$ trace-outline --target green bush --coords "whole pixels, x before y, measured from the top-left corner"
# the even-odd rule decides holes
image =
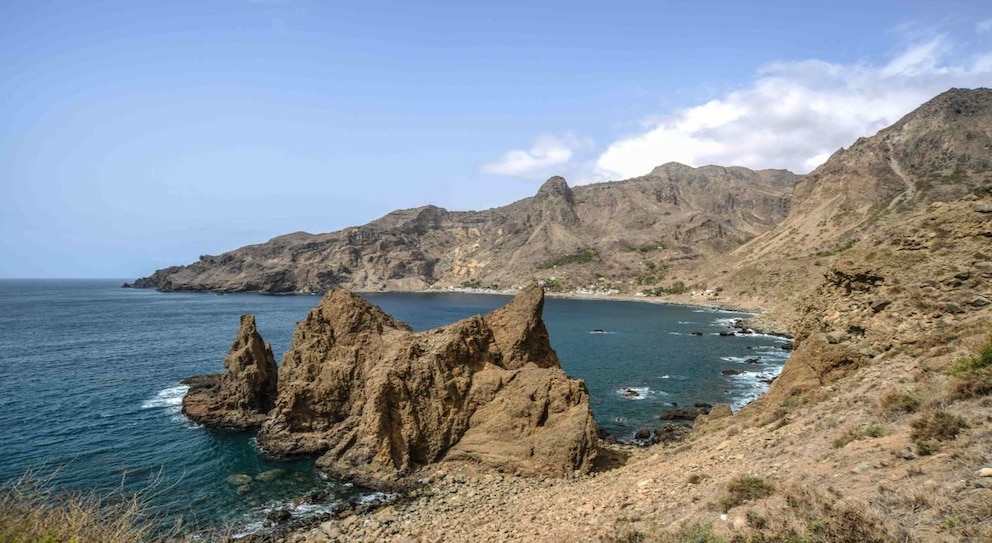
[[[572,254],[559,257],[546,262],[540,266],[540,269],[549,269],[558,266],[562,266],[572,264],[582,264],[601,261],[598,253],[595,249],[587,248],[578,251]]]

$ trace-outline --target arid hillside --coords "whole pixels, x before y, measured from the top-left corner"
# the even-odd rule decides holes
[[[135,286],[168,290],[253,291],[273,293],[324,292],[336,286],[361,291],[441,289],[446,287],[517,288],[537,279],[544,282],[549,291],[568,292],[576,288],[630,292],[660,283],[669,267],[684,262],[696,262],[725,254],[784,220],[789,208],[789,196],[798,177],[784,170],[753,171],[743,168],[709,166],[697,169],[673,163],[658,167],[645,177],[570,188],[560,176],[549,179],[533,197],[485,211],[452,212],[432,206],[396,211],[362,226],[325,234],[293,233],[215,256],[206,255],[190,265],[166,268],[135,282]]]
[[[720,259],[682,268],[680,273],[721,286],[721,302],[754,303],[771,310],[756,321],[795,333],[795,351],[767,394],[735,415],[702,417],[688,441],[645,448],[605,445],[599,471],[564,480],[536,479],[483,471],[473,464],[449,464],[422,474],[423,487],[386,507],[346,513],[284,539],[294,542],[353,541],[642,541],[979,542],[992,540],[992,242],[992,90],[950,90],[875,136],[861,140],[800,181],[789,216],[778,226]]]

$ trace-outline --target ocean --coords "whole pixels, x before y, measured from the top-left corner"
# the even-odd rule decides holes
[[[168,521],[180,515],[191,528],[229,525],[248,532],[261,526],[271,509],[292,506],[295,515],[317,514],[338,500],[361,501],[375,495],[315,474],[312,460],[266,461],[259,456],[251,434],[216,432],[200,428],[181,415],[182,379],[192,375],[220,372],[243,313],[255,313],[260,334],[271,344],[278,361],[289,346],[294,327],[319,300],[318,296],[272,296],[252,294],[169,293],[119,287],[124,280],[0,280],[0,426],[9,430],[0,450],[0,481],[11,481],[31,470],[61,488],[100,492],[147,491],[151,509]],[[595,417],[603,429],[627,440],[639,429],[661,426],[658,414],[676,406],[724,402],[739,408],[762,393],[788,357],[783,338],[758,334],[725,336],[729,323],[745,314],[703,308],[624,301],[547,298],[544,317],[553,344],[568,375],[586,380]],[[509,296],[457,293],[383,293],[364,296],[418,331],[489,311],[509,301]],[[233,479],[246,474],[254,479],[247,491]]]

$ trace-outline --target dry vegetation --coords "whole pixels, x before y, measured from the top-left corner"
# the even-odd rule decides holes
[[[50,477],[40,477],[33,472],[0,487],[0,541],[7,543],[120,543],[181,541],[185,539],[179,525],[164,528],[160,519],[147,514],[147,503],[150,493],[126,494],[121,490],[106,496],[89,493],[66,492],[54,490]]]

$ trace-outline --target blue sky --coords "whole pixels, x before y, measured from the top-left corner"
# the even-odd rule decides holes
[[[832,152],[882,128],[948,87],[992,86],[992,5],[987,2],[849,1],[819,2],[774,1],[516,2],[323,2],[315,0],[7,1],[0,3],[0,277],[134,277],[293,231],[326,232],[367,222],[395,209],[434,204],[453,210],[493,208],[533,194],[549,175],[562,174],[572,185],[636,176],[668,161],[810,171]]]

